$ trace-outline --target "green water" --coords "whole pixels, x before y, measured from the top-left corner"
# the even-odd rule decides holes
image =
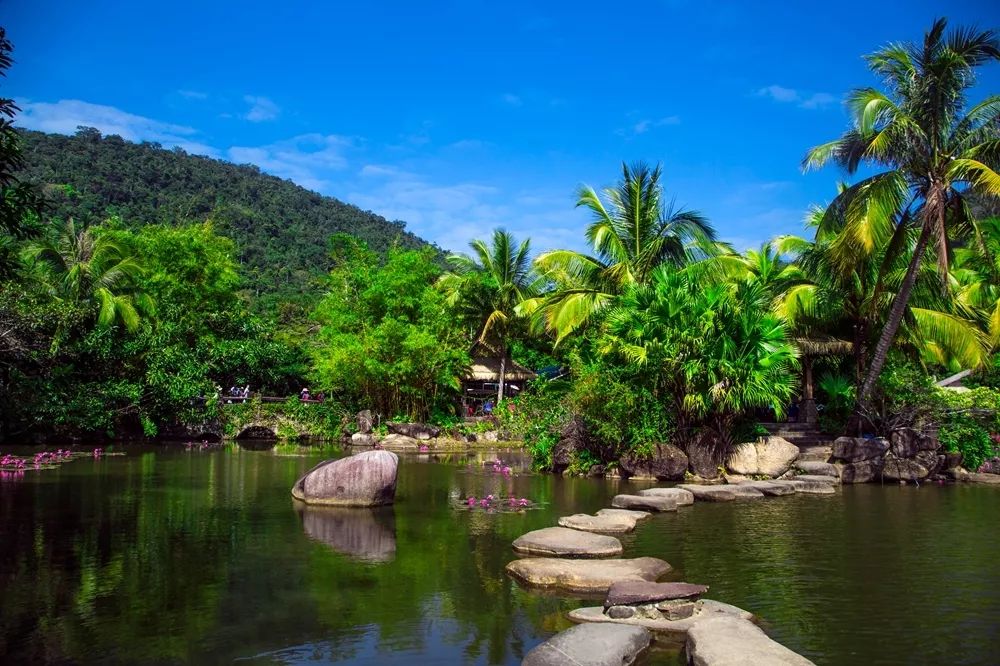
[[[0,661],[7,663],[196,663],[517,664],[527,651],[567,625],[565,611],[588,602],[525,592],[503,575],[513,538],[528,530],[552,525],[559,515],[605,507],[613,494],[637,486],[609,481],[530,475],[515,453],[499,452],[517,471],[508,479],[481,465],[495,454],[402,457],[396,506],[376,511],[298,511],[288,492],[294,480],[322,456],[229,448],[211,451],[127,447],[125,456],[73,461],[56,469],[0,480]],[[1000,630],[1000,487],[864,487],[847,488],[836,496],[798,496],[728,504],[700,504],[654,518],[623,539],[627,556],[652,555],[676,567],[670,578],[711,585],[710,597],[754,611],[772,637],[821,664],[997,663],[996,646]],[[490,493],[530,497],[543,508],[522,513],[489,514],[455,507],[460,497]],[[677,652],[659,651],[647,663],[681,663]]]

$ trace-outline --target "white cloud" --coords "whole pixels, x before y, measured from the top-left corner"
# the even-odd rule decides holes
[[[515,94],[507,93],[502,96],[502,101],[511,106],[519,107],[523,105],[523,101],[521,97]]]
[[[263,146],[235,146],[230,148],[227,153],[229,159],[237,163],[249,163],[257,165],[263,170],[274,175],[292,180],[301,186],[320,192],[329,193],[330,184],[328,172],[344,170],[347,166],[347,159],[343,153],[352,146],[352,141],[346,137],[314,133],[297,136],[290,139]]]
[[[809,93],[773,84],[756,90],[756,95],[760,97],[767,97],[777,102],[784,103],[793,103],[804,109],[817,109],[825,107],[834,102],[836,98],[831,94],[823,92]]]
[[[133,142],[147,141],[159,143],[167,147],[180,147],[189,152],[216,157],[220,153],[215,149],[196,140],[197,131],[191,127],[168,123],[126,112],[111,106],[88,103],[80,100],[61,100],[51,103],[20,99],[16,101],[22,110],[17,119],[17,125],[30,129],[53,133],[74,134],[79,126],[94,127],[106,135],[116,135]]]
[[[281,110],[276,103],[266,97],[258,96],[246,95],[243,100],[251,107],[243,117],[250,122],[262,122],[276,119],[279,115]]]
[[[191,90],[186,90],[182,89],[177,91],[180,96],[188,99],[199,100],[204,100],[208,98],[208,94],[204,92]]]

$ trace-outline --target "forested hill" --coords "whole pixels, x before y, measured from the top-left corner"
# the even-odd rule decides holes
[[[98,222],[117,214],[128,226],[213,220],[218,231],[236,241],[248,288],[260,295],[279,295],[290,299],[306,291],[313,279],[329,270],[328,239],[332,234],[344,231],[365,240],[369,247],[382,255],[394,243],[408,249],[426,246],[426,242],[405,230],[402,222],[394,222],[331,197],[321,196],[286,180],[262,173],[257,167],[231,163],[163,148],[157,144],[128,142],[117,136],[102,137],[96,129],[83,129],[73,136],[22,130],[26,179],[45,185],[54,218],[74,217],[78,222]]]

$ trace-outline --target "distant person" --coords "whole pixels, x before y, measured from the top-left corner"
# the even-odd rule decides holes
[[[483,406],[483,413],[488,416],[492,415],[494,406],[493,400],[487,400]]]
[[[304,402],[304,401],[308,401],[310,398],[309,389],[305,387],[300,391],[300,400]]]
[[[242,391],[242,397],[245,398],[249,398],[250,394],[250,385],[248,384]]]

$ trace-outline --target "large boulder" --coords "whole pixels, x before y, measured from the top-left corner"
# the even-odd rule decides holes
[[[943,470],[948,470],[960,467],[963,461],[963,457],[961,452],[956,452],[944,451],[944,461],[942,467]],[[997,462],[1000,462],[999,458]]]
[[[364,452],[344,458],[322,462],[300,478],[291,489],[293,497],[308,504],[345,506],[376,506],[392,504],[395,496],[398,466],[398,457],[392,452],[381,450]]]
[[[581,416],[574,416],[564,425],[560,433],[560,438],[553,448],[552,455],[552,471],[560,475],[572,464],[575,452],[588,449],[589,435],[585,422]]]
[[[685,449],[689,462],[689,468],[692,473],[704,479],[714,479],[718,477],[725,458],[725,446],[714,433],[704,432],[687,444]]]
[[[636,477],[654,478],[660,480],[682,480],[689,464],[688,456],[680,448],[668,443],[659,443],[654,445],[651,455],[645,456],[634,453],[624,455],[619,462],[619,472],[623,478]]]
[[[987,459],[977,468],[976,472],[984,474],[1000,474],[1000,457],[993,457],[988,459]],[[954,467],[959,465],[950,465],[948,468]],[[959,452],[959,461],[961,460]],[[948,464],[949,460],[945,462]]]
[[[351,443],[353,446],[366,447],[374,447],[378,442],[378,438],[374,434],[358,432],[351,435]]]
[[[388,423],[387,428],[389,433],[403,436],[419,440],[428,440],[439,436],[441,432],[440,427],[422,423]]]
[[[817,475],[822,475],[836,477],[840,475],[836,466],[830,463],[814,460],[797,460],[793,466],[804,474]]]
[[[622,543],[614,537],[575,530],[563,527],[550,527],[531,531],[517,538],[513,543],[514,550],[521,554],[545,557],[562,557],[593,558],[614,557],[622,554]]]
[[[687,634],[686,649],[688,662],[694,666],[814,666],[812,662],[771,639],[758,627],[748,620],[734,617],[720,616],[693,623]]]
[[[928,470],[929,475],[935,474],[944,468],[945,460],[944,455],[932,450],[918,450],[913,459]]]
[[[506,573],[524,585],[551,588],[558,588],[576,593],[605,593],[615,581],[656,581],[671,570],[671,566],[661,559],[646,557],[622,559],[591,560],[545,557],[513,559],[506,567]]]
[[[866,483],[881,477],[882,470],[884,463],[884,458],[877,458],[873,459],[850,463],[846,463],[841,466],[841,472],[840,477],[843,484]]]
[[[401,451],[409,451],[418,450],[420,445],[420,440],[404,435],[396,433],[392,433],[384,437],[379,444],[386,449]]]
[[[884,438],[876,438],[870,439],[850,437],[839,437],[834,441],[832,449],[832,460],[850,463],[873,459],[882,457],[889,450],[889,444]]]
[[[775,436],[770,436],[754,442],[739,444],[727,459],[727,469],[737,474],[752,476],[761,476],[778,477],[786,472],[799,455],[799,448],[783,438]]]
[[[628,666],[634,663],[638,656],[648,648],[653,636],[646,628],[616,624],[602,624],[588,623],[575,626],[556,635],[528,652],[522,662],[522,666],[564,666],[569,663],[578,666]]]
[[[365,434],[369,434],[373,432],[374,426],[374,418],[371,410],[364,410],[359,412],[356,416],[358,431],[358,433]]]
[[[884,479],[888,480],[907,481],[920,481],[926,478],[931,473],[928,469],[915,460],[903,458],[899,458],[890,452],[885,457],[884,465],[882,473]]]

